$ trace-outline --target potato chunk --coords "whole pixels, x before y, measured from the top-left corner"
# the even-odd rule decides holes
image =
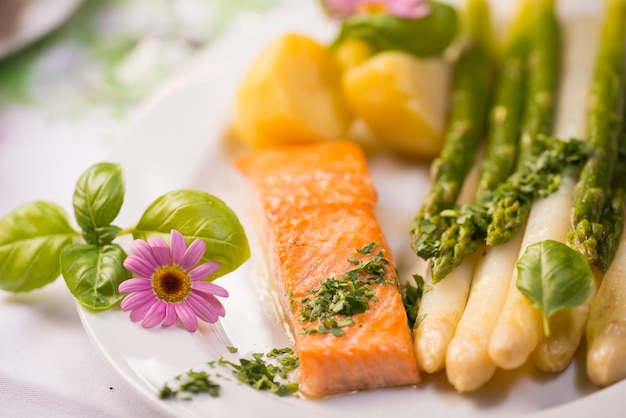
[[[424,159],[431,159],[437,156],[441,150],[449,100],[450,66],[440,58],[420,59],[403,52],[390,51],[380,53],[365,62],[346,71],[342,81],[342,87],[346,98],[354,114],[365,122],[378,140],[389,149],[405,157]]]
[[[309,37],[297,34],[285,34],[268,46],[253,63],[242,80],[236,96],[235,113],[235,131],[242,142],[256,148],[274,145],[313,142],[341,139],[345,136],[352,119],[349,109],[343,98],[340,85],[341,75],[340,67],[327,48]]]

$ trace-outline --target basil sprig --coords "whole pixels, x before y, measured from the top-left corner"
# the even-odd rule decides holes
[[[549,320],[550,316],[556,312],[561,310],[574,308],[584,303],[590,295],[593,289],[595,278],[586,258],[579,252],[558,241],[547,240],[528,246],[523,256],[518,260],[517,265],[518,276],[516,285],[520,292],[528,299],[532,306],[540,310],[543,318],[545,336],[550,335]]]
[[[146,239],[151,236],[167,237],[172,229],[177,229],[188,239],[202,239],[207,245],[207,251],[203,259],[218,261],[222,266],[208,280],[213,280],[238,268],[250,255],[248,240],[236,214],[220,199],[208,193],[195,190],[181,190],[168,193],[156,199],[142,215],[137,226],[124,230],[113,224],[123,204],[125,193],[125,179],[121,165],[100,162],[92,166],[78,178],[72,202],[76,221],[81,231],[74,230],[65,209],[52,202],[38,201],[26,204],[0,220],[0,289],[15,292],[22,292],[40,288],[52,282],[61,274],[71,292],[80,303],[91,309],[102,310],[113,306],[123,298],[117,290],[120,283],[132,274],[122,266],[127,255],[123,248],[113,241],[120,235],[133,233],[134,238]]]

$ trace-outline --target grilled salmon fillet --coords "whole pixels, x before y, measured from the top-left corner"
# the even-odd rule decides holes
[[[237,157],[234,164],[249,179],[260,206],[261,229],[273,275],[294,334],[300,365],[300,391],[307,396],[321,397],[356,390],[416,384],[420,378],[413,349],[411,335],[397,282],[393,260],[374,212],[377,195],[368,171],[367,162],[360,148],[351,142],[335,142],[258,150]],[[341,327],[339,333],[315,331],[322,322],[318,319],[303,320],[304,305],[328,278],[348,280],[346,273],[355,268],[355,259],[366,262],[381,253],[388,266],[382,275],[386,281],[371,284],[372,296],[365,311],[348,316],[353,324]],[[373,243],[381,244],[368,254],[356,252]],[[337,315],[338,324],[348,315]],[[368,280],[365,275],[358,280]]]

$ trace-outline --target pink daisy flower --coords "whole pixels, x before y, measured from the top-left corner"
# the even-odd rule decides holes
[[[430,11],[430,7],[427,0],[323,0],[324,7],[332,18],[339,20],[343,20],[351,16],[359,14],[366,14],[385,13],[399,18],[416,19],[426,16]]]
[[[130,319],[134,322],[142,321],[143,328],[151,328],[160,325],[165,327],[172,326],[179,318],[188,332],[195,332],[198,327],[198,318],[212,324],[225,315],[224,307],[215,296],[228,297],[228,292],[220,286],[203,280],[217,270],[220,266],[219,262],[209,261],[195,267],[204,255],[206,244],[197,238],[188,248],[182,233],[172,229],[170,247],[162,238],[150,238],[146,241],[138,239],[131,244],[132,254],[125,259],[124,266],[136,276],[121,283],[118,289],[120,293],[129,293],[121,303],[121,310],[130,312]]]

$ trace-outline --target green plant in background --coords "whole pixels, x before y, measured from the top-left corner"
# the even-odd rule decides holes
[[[83,3],[76,12],[63,26],[22,50],[0,60],[0,108],[12,103],[42,106],[74,114],[79,109],[91,109],[95,107],[106,107],[118,116],[123,116],[126,109],[141,100],[161,81],[176,70],[182,63],[221,34],[238,14],[246,10],[258,12],[269,10],[279,0],[243,0],[234,2],[229,0],[91,0]]]

